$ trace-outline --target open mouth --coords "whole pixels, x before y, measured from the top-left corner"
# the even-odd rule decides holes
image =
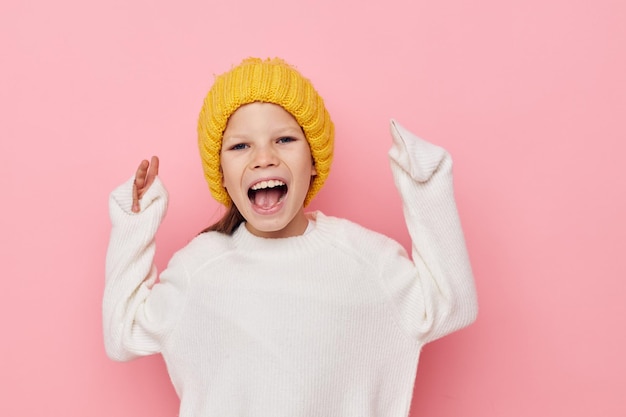
[[[279,204],[284,198],[287,193],[287,186],[283,181],[277,180],[267,180],[258,182],[252,185],[248,191],[248,197],[252,204],[263,209],[269,209]]]

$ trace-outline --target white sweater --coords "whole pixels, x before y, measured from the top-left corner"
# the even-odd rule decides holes
[[[110,213],[113,225],[106,263],[106,285],[103,304],[105,347],[110,358],[121,361],[159,352],[163,355],[174,386],[181,400],[180,417],[327,417],[340,416],[403,417],[408,415],[420,349],[424,344],[467,325],[475,319],[477,306],[474,284],[453,194],[451,160],[444,149],[422,141],[392,120],[393,145],[389,153],[395,183],[403,200],[405,218],[412,240],[412,261],[398,242],[345,220],[309,212],[315,227],[305,235],[281,239],[258,238],[240,226],[232,236],[211,232],[200,235],[175,254],[158,279],[153,259],[155,249],[154,236],[166,212],[167,194],[158,178],[141,201],[141,213],[131,213],[132,180],[117,188],[110,197]]]

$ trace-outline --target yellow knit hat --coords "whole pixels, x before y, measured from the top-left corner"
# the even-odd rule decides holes
[[[214,198],[219,202],[227,206],[231,205],[231,199],[222,184],[222,175],[220,167],[220,156],[223,134],[230,116],[242,105],[254,102],[266,102],[280,105],[294,117],[303,130],[309,144],[317,173],[312,182],[304,202],[305,207],[323,185],[329,173],[333,155],[334,126],[321,98],[315,90],[310,81],[302,76],[295,68],[278,58],[263,60],[256,58],[248,58],[224,74],[217,76],[214,83],[206,97],[199,116],[198,129],[198,144],[205,177]]]

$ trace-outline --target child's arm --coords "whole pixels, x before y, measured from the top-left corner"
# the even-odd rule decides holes
[[[153,262],[155,250],[155,235],[165,215],[168,201],[167,191],[156,175],[154,159],[149,169],[146,160],[140,166],[135,177],[115,189],[110,195],[109,206],[112,228],[106,260],[106,278],[103,302],[103,326],[105,347],[108,355],[115,360],[129,360],[139,356],[159,352],[165,332],[171,322],[170,316],[175,316],[170,307],[181,291],[175,280],[167,280],[168,276],[185,275],[183,266],[173,260],[168,268],[168,273],[161,277],[161,283],[155,285],[157,278],[157,272]]]
[[[475,320],[477,312],[477,301],[472,272],[454,197],[452,175],[452,160],[446,151],[417,137],[392,120],[391,129],[393,144],[389,154],[394,181],[401,196],[406,223],[412,240],[412,257],[417,271],[417,285],[412,285],[414,293],[405,299],[403,308],[408,314],[410,331],[418,336],[421,342],[426,343],[468,325]]]

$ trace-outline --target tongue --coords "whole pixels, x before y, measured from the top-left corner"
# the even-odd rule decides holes
[[[265,209],[271,208],[277,204],[283,193],[282,189],[278,187],[274,188],[269,188],[261,190],[256,191],[254,198],[254,204]]]

